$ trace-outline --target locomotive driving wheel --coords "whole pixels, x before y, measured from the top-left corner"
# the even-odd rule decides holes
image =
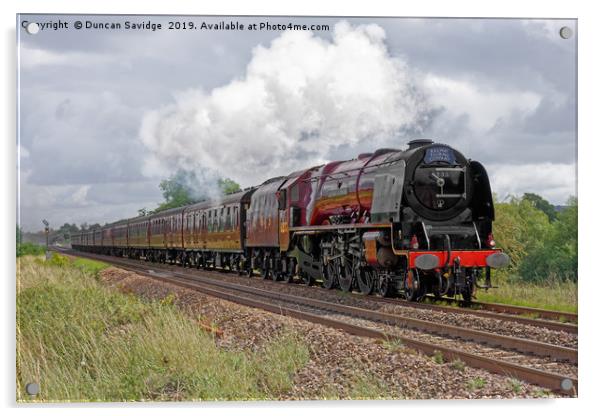
[[[375,284],[377,278],[376,271],[370,268],[366,267],[361,267],[359,270],[357,282],[361,293],[364,295],[369,295],[373,292]]]
[[[323,249],[322,257],[327,263],[323,265],[322,270],[323,281],[322,284],[324,288],[328,289],[332,289],[336,286],[338,278],[339,263],[339,259],[332,259],[334,253],[333,240],[329,240],[331,241],[327,241],[328,246]]]
[[[380,297],[388,297],[391,293],[391,285],[389,279],[386,275],[380,275],[380,277],[377,273],[376,277],[376,281],[375,284],[377,292]]]
[[[351,265],[349,260],[343,257],[342,260],[339,264],[338,271],[338,277],[339,285],[342,291],[347,292],[351,292],[353,285],[353,269]]]

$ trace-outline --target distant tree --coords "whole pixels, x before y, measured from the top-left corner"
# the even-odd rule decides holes
[[[148,208],[144,207],[138,210],[138,216],[141,217],[152,214],[153,211],[148,210],[146,209]]]
[[[190,204],[194,202],[193,191],[191,184],[197,181],[196,175],[192,172],[183,170],[178,170],[176,173],[167,179],[162,180],[159,185],[160,188],[165,201],[158,206],[155,211],[158,212],[173,208]]]
[[[22,231],[18,224],[16,227],[16,243],[17,245],[21,244],[22,240]]]
[[[207,198],[210,193],[204,187],[202,182],[193,171],[179,170],[167,179],[162,180],[159,185],[165,200],[153,212],[158,212],[174,208],[191,204]],[[232,180],[227,178],[222,178],[217,181],[217,185],[219,192],[223,195],[235,192],[241,189],[239,184]]]
[[[69,240],[71,234],[78,233],[79,229],[76,224],[74,224],[64,223],[60,228],[53,233],[53,238],[61,238],[65,240]]]
[[[241,190],[240,185],[234,181],[228,178],[223,178],[225,179],[219,179],[218,181],[218,185],[221,191],[224,195],[235,193]]]
[[[557,213],[554,206],[549,202],[539,195],[532,193],[524,193],[523,198],[533,203],[536,208],[544,212],[548,217],[550,222],[551,222],[557,219]]]

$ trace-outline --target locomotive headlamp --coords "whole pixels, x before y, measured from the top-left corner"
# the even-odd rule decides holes
[[[496,243],[493,237],[493,234],[491,233],[489,233],[487,238],[486,243],[488,247],[493,248],[495,247]]]
[[[410,247],[415,250],[419,248],[419,243],[416,235],[413,235],[410,242]]]

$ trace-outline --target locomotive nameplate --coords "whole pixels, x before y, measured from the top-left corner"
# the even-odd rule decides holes
[[[438,146],[434,147],[431,147],[426,150],[424,158],[424,162],[427,164],[430,164],[434,162],[444,162],[450,164],[456,164],[454,152],[451,148],[442,146]]]

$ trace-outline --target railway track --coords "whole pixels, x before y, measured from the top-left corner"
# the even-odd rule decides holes
[[[427,298],[432,301],[445,302],[457,306],[469,306],[477,310],[495,312],[516,315],[524,315],[535,316],[541,319],[556,321],[560,322],[562,320],[566,322],[576,323],[578,319],[578,315],[574,313],[548,310],[521,306],[495,303],[488,303],[473,301],[469,305],[465,305],[465,302],[460,300],[449,298],[436,298],[432,296],[428,296]]]
[[[442,301],[456,304],[458,306],[447,306],[429,303],[409,302],[402,299],[376,298],[378,302],[414,307],[415,308],[439,311],[501,320],[501,321],[514,322],[532,326],[544,328],[556,331],[561,331],[574,334],[578,334],[578,326],[573,323],[567,323],[553,320],[520,316],[517,312],[508,314],[508,310],[518,311],[514,307],[504,308],[505,305],[500,305],[500,308],[494,308],[498,304],[476,303],[474,301],[472,307],[463,306],[463,302],[452,299],[437,299],[437,301]],[[536,312],[520,312],[533,316]],[[546,316],[551,316],[555,311],[544,311],[551,313]],[[529,308],[521,308],[531,311],[535,309]],[[575,323],[577,318],[575,313]]]
[[[316,286],[305,286],[306,290],[310,290],[319,293],[325,293],[339,295],[339,299],[349,296],[363,300],[369,299],[373,303],[384,304],[436,311],[446,313],[451,313],[517,323],[536,327],[545,328],[554,331],[561,331],[573,334],[578,334],[578,327],[576,324],[560,322],[555,320],[543,319],[520,316],[516,314],[505,313],[504,304],[499,308],[492,308],[488,310],[480,305],[496,305],[494,304],[478,304],[477,309],[463,306],[463,302],[458,301],[456,307],[429,303],[411,302],[398,298],[384,298],[373,296],[368,297],[357,293],[348,293],[331,290]],[[223,276],[222,271],[214,270],[203,270],[203,273]],[[153,263],[153,267],[165,268],[170,271],[173,266]],[[519,307],[523,312],[528,311],[535,311],[540,309],[534,309]],[[544,311],[549,313],[546,316],[554,316],[555,311]],[[454,299],[444,298],[446,302],[453,303]],[[509,306],[509,310],[517,310],[513,306]],[[273,281],[269,280],[266,282],[270,283]],[[536,314],[532,312],[531,316]]]
[[[400,316],[367,309],[242,285],[202,276],[189,270],[176,271],[132,260],[68,251],[69,254],[101,260],[125,269],[157,279],[245,305],[310,321],[343,330],[355,335],[388,340],[395,339],[407,346],[429,354],[439,353],[447,360],[459,359],[471,366],[485,369],[491,372],[513,377],[566,394],[577,394],[577,350],[527,339],[510,337],[493,333]]]
[[[555,331],[561,331],[573,334],[578,334],[578,327],[576,323],[579,315],[571,313],[519,306],[502,304],[477,302],[473,301],[469,306],[463,301],[450,298],[441,298],[427,297],[430,301],[444,302],[452,306],[430,303],[412,302],[399,298],[382,298],[370,295],[369,300],[377,303],[403,306],[426,310],[432,310],[499,320],[544,328]],[[347,293],[334,291],[316,286],[307,286],[308,290],[336,293],[340,293],[341,297],[350,295],[359,299],[367,299],[366,296],[356,293]],[[218,273],[222,270],[202,270],[207,273]],[[153,263],[153,267],[166,267],[162,264]],[[69,249],[57,249],[61,251],[75,253]]]

